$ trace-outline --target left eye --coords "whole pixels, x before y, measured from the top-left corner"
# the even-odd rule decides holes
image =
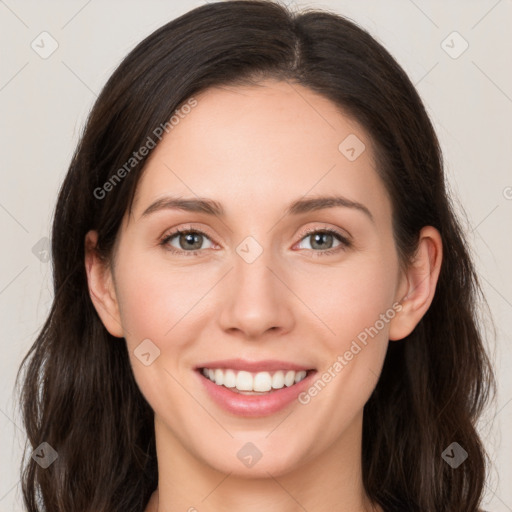
[[[328,251],[334,248],[339,248],[339,246],[349,246],[348,240],[335,231],[331,230],[327,230],[319,230],[311,231],[304,236],[301,240],[301,242],[304,240],[310,240],[310,247],[304,247],[307,249],[317,249],[316,253],[317,252],[322,251]],[[336,239],[338,241],[338,245],[334,246],[332,245]]]
[[[350,248],[351,244],[350,240],[333,229],[323,228],[325,229],[315,229],[308,231],[304,237],[300,240],[312,240],[310,247],[306,247],[306,249],[313,249],[313,255],[331,254]],[[338,240],[339,244],[333,247],[333,243],[334,239]]]

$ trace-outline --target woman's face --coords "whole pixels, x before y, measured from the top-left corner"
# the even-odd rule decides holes
[[[157,438],[216,470],[256,476],[278,475],[339,449],[347,456],[360,449],[362,411],[378,380],[393,325],[400,320],[398,303],[405,293],[392,232],[391,202],[376,171],[371,141],[359,125],[340,113],[330,101],[299,85],[267,80],[258,86],[214,88],[196,96],[197,105],[175,125],[154,150],[138,187],[132,213],[126,215],[117,240],[113,278],[121,331],[126,340],[136,381],[155,414]],[[238,385],[279,386],[289,370],[300,367],[311,371],[304,381],[264,395],[246,395],[209,381],[197,368],[236,370],[211,372],[222,379],[239,378]],[[223,214],[211,214],[208,208],[172,208],[170,198],[191,201],[213,201]],[[329,203],[308,202],[322,197],[343,198]],[[193,233],[172,236],[176,229]],[[239,359],[223,365],[219,360]]]

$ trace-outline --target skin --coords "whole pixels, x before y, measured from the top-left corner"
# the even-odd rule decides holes
[[[95,253],[96,234],[93,230],[86,235],[86,263],[91,298],[108,332],[126,340],[136,381],[155,414],[159,483],[146,512],[182,511],[359,512],[373,509],[362,485],[361,456],[363,408],[377,383],[389,341],[408,336],[432,303],[442,257],[441,235],[432,227],[422,228],[417,254],[406,271],[401,272],[392,233],[390,197],[376,171],[371,141],[366,132],[325,98],[297,84],[268,80],[254,86],[212,88],[195,97],[199,104],[167,134],[153,152],[138,187],[133,211],[126,214],[116,242],[113,267],[104,264]],[[211,401],[192,370],[200,362],[233,357],[286,360],[316,368],[320,375],[350,348],[353,339],[399,301],[401,309],[306,406],[296,402],[280,412],[261,418],[242,418],[226,412]],[[223,204],[225,217],[168,209],[141,216],[152,202],[167,195],[210,198]],[[338,207],[283,217],[287,205],[297,199],[335,193],[367,206],[374,220],[355,208]],[[201,229],[207,235],[195,256],[178,235],[166,244],[183,254],[173,254],[158,242],[176,227]],[[349,134],[355,134],[367,147],[355,161],[350,161],[337,148]],[[148,337],[161,352],[150,366],[142,365],[132,351]],[[248,264],[235,250],[248,235],[255,238],[264,252],[253,262]],[[309,228],[332,228],[352,241],[348,248],[329,236],[316,247],[314,236],[303,233]],[[235,455],[249,441],[263,453],[261,459],[249,469]],[[318,255],[323,249],[341,249],[334,253]]]

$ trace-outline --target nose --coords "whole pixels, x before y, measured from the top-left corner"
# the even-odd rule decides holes
[[[234,260],[234,267],[223,284],[222,308],[219,319],[222,329],[226,332],[238,335],[251,340],[261,339],[267,332],[272,332],[276,335],[291,331],[294,325],[293,302],[294,295],[286,285],[286,273],[280,266],[278,261],[272,258],[269,250],[263,252],[255,261],[249,262],[236,254]]]

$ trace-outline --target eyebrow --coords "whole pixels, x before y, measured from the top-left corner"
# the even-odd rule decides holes
[[[174,209],[192,212],[199,212],[214,216],[221,217],[225,217],[225,212],[222,206],[219,202],[205,198],[182,198],[166,196],[157,200],[147,207],[142,214],[141,218],[161,210]],[[329,195],[331,196],[324,196],[298,199],[290,204],[285,211],[284,215],[299,215],[304,213],[337,207],[342,207],[355,209],[363,213],[374,223],[374,218],[370,211],[367,207],[360,203],[341,196]]]

